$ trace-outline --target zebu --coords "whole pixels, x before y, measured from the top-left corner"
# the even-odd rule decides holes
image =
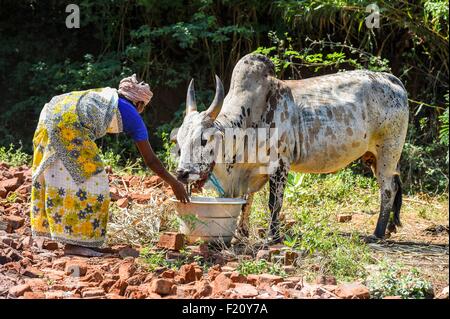
[[[380,186],[381,198],[380,212],[374,235],[378,238],[384,238],[387,227],[389,232],[395,232],[396,226],[400,226],[401,188],[398,166],[407,131],[409,111],[406,91],[400,80],[391,74],[358,70],[294,81],[283,81],[275,78],[274,66],[269,59],[261,55],[249,54],[242,58],[234,68],[229,91],[225,99],[222,84],[217,77],[216,97],[210,107],[204,112],[197,112],[193,82],[189,86],[187,97],[186,115],[176,137],[180,151],[180,159],[177,172],[179,180],[186,182],[203,182],[212,171],[223,187],[225,196],[234,197],[247,195],[248,203],[242,211],[236,235],[237,241],[248,234],[249,214],[253,193],[261,189],[268,180],[270,185],[269,207],[271,214],[270,234],[275,241],[279,240],[278,230],[279,226],[278,218],[282,205],[284,188],[289,170],[305,173],[331,173],[343,168],[359,158],[370,164]],[[248,163],[238,154],[233,154],[233,163],[215,163],[213,155],[217,151],[215,141],[228,128],[274,128],[278,129],[277,165],[274,171],[265,173],[262,169],[267,163]],[[191,150],[202,158],[198,161],[190,160],[188,154]],[[249,142],[245,138],[236,140],[236,144]]]

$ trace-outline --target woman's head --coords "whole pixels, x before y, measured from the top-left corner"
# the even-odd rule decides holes
[[[119,86],[118,93],[132,102],[136,107],[139,113],[143,112],[144,108],[150,101],[153,95],[148,84],[144,82],[138,82],[137,78],[135,73],[131,76],[121,80]]]

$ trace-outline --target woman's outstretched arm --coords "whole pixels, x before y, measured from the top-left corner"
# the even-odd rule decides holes
[[[174,176],[167,171],[159,159],[154,152],[148,140],[144,140],[142,141],[137,141],[135,142],[141,154],[144,159],[145,164],[155,173],[159,176],[166,182],[170,185],[176,197],[179,201],[184,203],[189,202],[189,197],[185,189],[183,184],[177,180]]]

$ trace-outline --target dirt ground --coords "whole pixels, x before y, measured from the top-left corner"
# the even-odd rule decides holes
[[[138,244],[145,221],[120,219],[113,230],[116,240],[111,242],[111,248],[103,257],[87,258],[65,254],[63,245],[50,240],[34,239],[30,236],[29,219],[29,199],[31,188],[31,171],[27,166],[13,167],[0,162],[0,298],[60,299],[67,298],[103,299],[132,298],[277,298],[370,298],[369,289],[358,282],[345,283],[328,276],[317,278],[311,282],[305,282],[304,278],[291,275],[293,266],[287,262],[287,255],[282,256],[286,277],[265,273],[254,275],[243,275],[238,272],[238,260],[270,259],[283,251],[281,246],[266,247],[256,253],[239,256],[227,254],[226,251],[214,250],[203,244],[184,247],[182,251],[177,246],[177,233],[165,233],[165,242],[159,242],[152,248],[146,248],[146,256],[162,256],[166,264],[152,267],[142,259],[143,247]],[[448,285],[448,203],[426,198],[405,198],[406,209],[402,217],[404,226],[387,241],[368,244],[375,258],[386,257],[394,262],[401,261],[405,266],[419,268],[433,284],[436,294]],[[161,208],[171,192],[158,177],[121,176],[110,174],[110,189],[114,206],[124,208],[134,204],[150,204]],[[370,234],[378,216],[375,212],[354,212],[351,221],[339,224],[343,233],[357,229],[362,233]],[[126,232],[130,227],[134,227],[136,244],[121,244],[120,232]],[[212,267],[206,268],[198,263],[199,257],[208,262]],[[425,212],[420,208],[434,205],[436,209]],[[174,271],[168,265],[178,263],[180,267]]]
[[[444,199],[439,201],[434,198],[424,195],[412,197],[405,196],[401,215],[402,227],[397,228],[397,233],[392,234],[390,238],[381,243],[369,243],[374,258],[381,259],[386,258],[394,263],[400,263],[409,268],[416,268],[432,283],[436,292],[447,286],[449,282],[449,228],[448,223],[449,209],[448,200]],[[340,223],[340,227],[345,233],[356,229],[361,233],[370,234],[375,227],[379,212],[374,211],[349,213],[353,216],[350,222]]]

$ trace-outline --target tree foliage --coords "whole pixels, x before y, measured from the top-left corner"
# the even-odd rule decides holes
[[[66,6],[73,1],[0,0],[0,74],[1,89],[0,144],[7,146],[22,141],[24,150],[30,152],[32,135],[42,107],[52,96],[72,90],[106,86],[116,87],[120,78],[134,72],[151,84],[155,97],[151,108],[146,112],[145,119],[152,133],[152,141],[157,148],[162,148],[161,136],[182,120],[186,86],[191,77],[195,77],[200,107],[208,104],[213,94],[214,74],[218,74],[227,86],[233,67],[242,56],[250,52],[257,51],[270,56],[276,64],[278,75],[285,79],[298,79],[348,69],[368,68],[374,70],[392,72],[404,82],[409,92],[411,111],[411,123],[403,163],[408,177],[407,184],[416,189],[431,191],[446,189],[448,125],[448,98],[448,22],[448,0],[377,1],[380,12],[380,28],[368,29],[364,22],[367,15],[366,8],[373,1],[361,0],[279,0],[275,1],[257,0],[177,0],[167,1],[145,0],[80,0],[81,29],[66,29]],[[125,138],[107,137],[101,141],[102,146],[111,148],[125,157],[138,156],[132,143]]]

